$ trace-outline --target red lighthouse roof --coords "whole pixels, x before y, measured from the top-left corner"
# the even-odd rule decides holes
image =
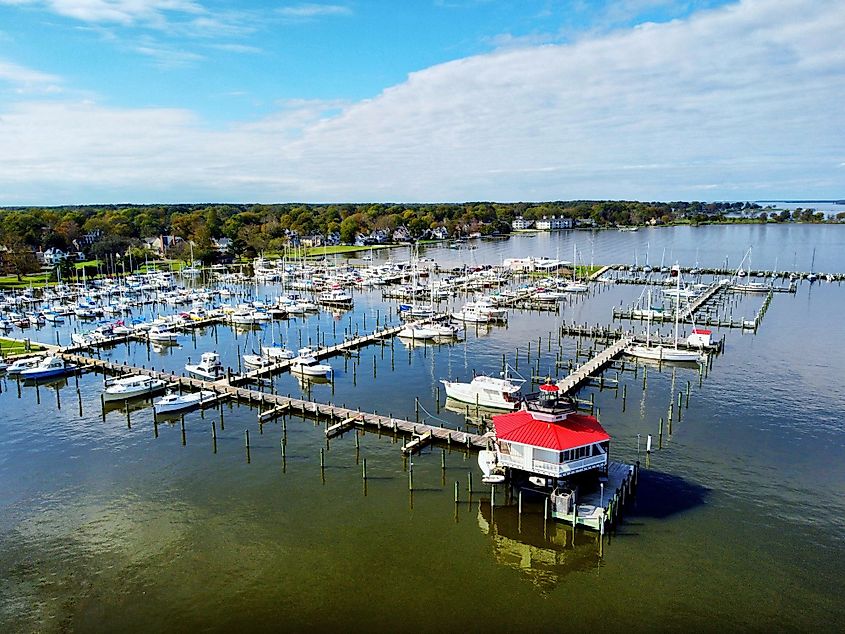
[[[534,418],[530,411],[523,410],[512,413],[493,416],[493,422],[497,439],[554,450],[561,451],[610,440],[610,437],[595,417],[573,413],[568,415],[564,421],[556,422],[548,422]]]

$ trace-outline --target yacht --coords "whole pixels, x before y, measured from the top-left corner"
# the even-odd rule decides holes
[[[24,369],[19,372],[20,377],[24,379],[40,379],[63,375],[75,369],[76,366],[66,365],[64,359],[58,357],[48,356],[43,359],[34,367]]]
[[[159,325],[152,325],[147,332],[147,335],[150,341],[161,343],[170,342],[174,342],[177,340],[178,334],[175,332]]]
[[[159,414],[180,411],[197,407],[215,398],[215,392],[208,390],[201,390],[203,391],[193,393],[179,394],[172,393],[164,396],[153,404],[154,414]]]
[[[340,288],[332,288],[331,290],[318,294],[316,303],[321,304],[348,307],[353,303],[353,296],[349,293]]]
[[[10,376],[20,375],[22,371],[37,367],[42,362],[42,357],[31,357],[17,360],[7,366],[7,374]]]
[[[135,375],[133,376],[123,377],[107,382],[104,392],[104,401],[117,401],[124,400],[141,396],[147,396],[164,389],[166,385],[165,381],[144,375]]]
[[[196,364],[186,364],[185,369],[190,373],[205,379],[213,380],[217,380],[224,374],[224,370],[220,360],[220,356],[215,352],[206,352],[201,355],[200,363]]]
[[[502,378],[493,377],[482,375],[474,377],[470,383],[464,383],[456,381],[441,380],[445,387],[447,396],[459,401],[487,408],[513,410],[519,406],[521,400],[519,392],[525,380],[521,378],[510,377],[506,372]]]
[[[290,372],[302,375],[324,377],[329,378],[333,374],[333,370],[331,366],[327,364],[320,364],[313,356],[304,356],[300,355],[291,361]]]

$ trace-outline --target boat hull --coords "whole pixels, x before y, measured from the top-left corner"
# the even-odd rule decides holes
[[[516,409],[520,403],[506,401],[503,396],[494,399],[486,395],[481,394],[476,390],[471,388],[469,384],[453,382],[442,380],[447,396],[457,401],[490,409],[507,410],[511,411]]]
[[[633,346],[626,349],[626,354],[633,357],[661,361],[690,362],[699,362],[701,359],[701,354],[695,351],[688,351],[671,348],[640,346]]]

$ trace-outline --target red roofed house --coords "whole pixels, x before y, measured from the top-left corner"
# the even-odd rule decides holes
[[[606,474],[608,466],[610,437],[596,418],[576,412],[574,405],[567,399],[559,398],[559,389],[555,384],[540,385],[540,394],[527,399],[521,410],[512,413],[493,416],[496,441],[496,461],[499,467],[526,473],[532,483],[543,488],[554,488],[565,483],[572,476],[593,470]]]

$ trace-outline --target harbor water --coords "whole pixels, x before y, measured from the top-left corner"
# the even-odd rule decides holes
[[[600,420],[612,437],[611,459],[642,464],[638,491],[621,524],[599,544],[599,535],[544,520],[542,502],[528,498],[521,514],[503,486],[497,489],[493,507],[473,453],[439,445],[405,459],[393,434],[349,432],[326,443],[323,422],[290,415],[259,426],[256,408],[234,403],[155,422],[145,401],[100,408],[103,376],[92,372],[35,387],[0,376],[0,629],[7,632],[297,630],[359,627],[375,631],[493,631],[524,629],[839,631],[845,621],[845,366],[844,291],[838,282],[801,282],[795,294],[776,294],[757,332],[713,329],[726,346],[704,377],[696,367],[642,366],[619,374],[621,390],[585,386],[578,397],[594,399]],[[561,323],[598,324],[643,329],[642,322],[612,322],[612,309],[635,301],[642,286],[595,284],[590,293],[566,299],[558,313],[514,309],[507,326],[474,329],[456,343],[435,345],[393,339],[327,360],[336,369],[333,382],[309,383],[283,372],[265,390],[414,419],[419,398],[421,421],[473,431],[474,408],[446,406],[439,380],[500,372],[503,357],[525,375],[565,376],[555,354],[574,359],[578,341],[557,335]],[[845,226],[739,225],[522,235],[469,248],[427,247],[421,254],[449,267],[499,264],[504,258],[545,255],[584,263],[737,267],[751,246],[751,268],[845,273]],[[377,290],[357,291],[352,311],[299,317],[245,332],[219,324],[181,337],[179,345],[160,349],[135,341],[101,351],[104,359],[180,372],[203,352],[217,350],[225,366],[237,368],[238,355],[279,340],[293,348],[396,322],[395,305]],[[72,323],[13,333],[49,343],[68,342]],[[733,317],[753,319],[764,298],[749,296],[734,299]],[[681,392],[685,405],[658,447],[659,423]],[[375,252],[375,259],[408,257],[399,249]],[[262,286],[257,295],[273,295],[273,286]]]

